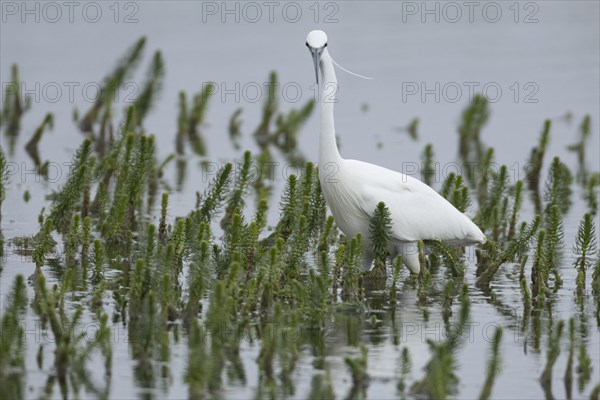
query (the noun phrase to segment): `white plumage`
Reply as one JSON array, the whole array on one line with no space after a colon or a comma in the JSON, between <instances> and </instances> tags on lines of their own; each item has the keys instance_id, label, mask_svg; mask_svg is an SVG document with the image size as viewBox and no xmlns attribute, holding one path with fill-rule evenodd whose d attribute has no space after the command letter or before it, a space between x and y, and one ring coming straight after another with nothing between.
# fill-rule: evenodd
<instances>
[{"instance_id":1,"label":"white plumage","mask_svg":"<svg viewBox=\"0 0 600 400\"><path fill-rule=\"evenodd\" d=\"M312 53L316 71L320 69L323 83L320 101L321 114L320 119L319 173L323 193L337 225L346 236L352 237L361 232L364 242L364 268L370 268L373 258L369 241L369 225L371 217L378 203L383 201L389 209L392 220L392 240L390 244L390 252L393 257L401 253L404 262L413 273L418 273L420 268L416 243L419 240L443 240L457 246L468 245L485 242L485 236L471 220L429 186L418 180L404 174L362 161L344 159L340 156L335 139L334 114L334 94L337 89L337 82L332 59L327 50L327 37L323 31L311 31L307 37L307 45Z\"/></svg>"}]
</instances>

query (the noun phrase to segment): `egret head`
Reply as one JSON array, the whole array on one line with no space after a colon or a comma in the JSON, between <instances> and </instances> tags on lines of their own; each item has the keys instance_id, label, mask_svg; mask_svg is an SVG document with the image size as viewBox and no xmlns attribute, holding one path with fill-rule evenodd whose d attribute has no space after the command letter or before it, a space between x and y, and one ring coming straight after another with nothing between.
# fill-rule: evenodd
<instances>
[{"instance_id":1,"label":"egret head","mask_svg":"<svg viewBox=\"0 0 600 400\"><path fill-rule=\"evenodd\" d=\"M314 30L309 32L306 39L306 45L311 53L315 67L316 81L318 84L318 69L321 55L327 45L327 36L324 31L318 30Z\"/></svg>"}]
</instances>

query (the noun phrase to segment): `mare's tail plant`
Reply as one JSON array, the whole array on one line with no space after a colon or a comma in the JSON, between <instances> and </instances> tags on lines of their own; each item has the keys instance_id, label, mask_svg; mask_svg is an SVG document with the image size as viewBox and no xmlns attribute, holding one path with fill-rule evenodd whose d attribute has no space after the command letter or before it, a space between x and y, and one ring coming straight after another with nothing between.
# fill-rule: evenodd
<instances>
[{"instance_id":1,"label":"mare's tail plant","mask_svg":"<svg viewBox=\"0 0 600 400\"><path fill-rule=\"evenodd\" d=\"M577 153L578 165L578 169L577 178L579 182L585 184L587 180L587 174L585 154L585 148L587 143L590 136L591 128L591 118L589 114L583 119L579 128L579 139L577 143L568 146L568 150L573 151Z\"/></svg>"},{"instance_id":2,"label":"mare's tail plant","mask_svg":"<svg viewBox=\"0 0 600 400\"><path fill-rule=\"evenodd\" d=\"M534 192L539 193L539 189L540 175L542 170L544 157L549 143L550 135L551 122L549 119L545 121L540 137L538 145L532 149L528 163L527 174L528 184L528 188Z\"/></svg>"},{"instance_id":3,"label":"mare's tail plant","mask_svg":"<svg viewBox=\"0 0 600 400\"><path fill-rule=\"evenodd\" d=\"M9 153L13 154L15 142L20 130L22 115L30 108L31 104L29 95L24 99L21 98L21 89L23 85L19 77L19 70L17 64L13 64L11 68L11 80L4 88L3 110L0 113L0 125L6 125L6 133L9 138Z\"/></svg>"},{"instance_id":4,"label":"mare's tail plant","mask_svg":"<svg viewBox=\"0 0 600 400\"><path fill-rule=\"evenodd\" d=\"M390 240L392 239L392 222L390 212L384 202L379 202L375 209L369 225L369 230L372 247L372 252L374 256L374 267L372 272L379 277L386 278L386 261L388 257Z\"/></svg>"},{"instance_id":5,"label":"mare's tail plant","mask_svg":"<svg viewBox=\"0 0 600 400\"><path fill-rule=\"evenodd\" d=\"M160 50L154 54L151 65L147 74L147 78L134 105L136 111L135 115L136 119L135 125L141 127L144 119L150 110L157 96L161 89L165 72L164 63Z\"/></svg>"},{"instance_id":6,"label":"mare's tail plant","mask_svg":"<svg viewBox=\"0 0 600 400\"><path fill-rule=\"evenodd\" d=\"M434 183L434 179L436 176L436 171L434 163L434 156L433 145L430 143L425 146L425 147L423 152L421 156L422 164L422 176L423 182L430 186Z\"/></svg>"},{"instance_id":7,"label":"mare's tail plant","mask_svg":"<svg viewBox=\"0 0 600 400\"><path fill-rule=\"evenodd\" d=\"M573 251L576 257L574 265L577 270L577 291L578 297L582 298L586 285L586 274L588 269L592 266L597 255L597 246L596 229L594 221L590 213L586 213L580 223Z\"/></svg>"},{"instance_id":8,"label":"mare's tail plant","mask_svg":"<svg viewBox=\"0 0 600 400\"><path fill-rule=\"evenodd\" d=\"M484 147L481 141L480 134L483 127L486 123L489 117L488 100L483 96L478 94L473 97L471 102L462 115L462 119L458 129L459 137L459 154L461 159L466 166L472 163L475 165L482 165L481 161L483 160L484 152ZM476 185L476 177L470 174L466 176L472 185Z\"/></svg>"},{"instance_id":9,"label":"mare's tail plant","mask_svg":"<svg viewBox=\"0 0 600 400\"><path fill-rule=\"evenodd\" d=\"M5 307L0 324L0 355L0 392L8 398L25 398L25 383L24 379L25 373L25 344L26 344L23 320L25 316L27 305L27 290L25 285L25 281L22 275L17 275L13 288L5 300Z\"/></svg>"},{"instance_id":10,"label":"mare's tail plant","mask_svg":"<svg viewBox=\"0 0 600 400\"><path fill-rule=\"evenodd\" d=\"M39 158L38 145L41 140L44 133L47 129L53 129L53 123L54 119L52 113L47 113L45 117L41 124L37 127L33 135L25 147L26 151L33 159L35 164L39 167L41 163Z\"/></svg>"},{"instance_id":11,"label":"mare's tail plant","mask_svg":"<svg viewBox=\"0 0 600 400\"><path fill-rule=\"evenodd\" d=\"M492 340L492 346L490 358L488 362L486 379L479 397L482 400L486 400L490 398L495 380L500 371L500 365L501 361L500 352L500 348L502 337L502 328L498 326L495 331L494 336Z\"/></svg>"},{"instance_id":12,"label":"mare's tail plant","mask_svg":"<svg viewBox=\"0 0 600 400\"><path fill-rule=\"evenodd\" d=\"M105 79L99 93L98 99L79 122L79 127L82 132L92 132L93 125L97 122L99 116L102 109L105 105L110 105L116 93L121 87L127 78L136 67L140 59L146 42L146 38L142 37L130 48L119 62L113 71Z\"/></svg>"},{"instance_id":13,"label":"mare's tail plant","mask_svg":"<svg viewBox=\"0 0 600 400\"><path fill-rule=\"evenodd\" d=\"M75 154L69 176L65 184L58 193L53 193L51 209L49 218L53 221L55 229L62 233L66 232L72 219L72 216L76 209L81 209L84 199L84 193L90 185L93 178L95 159L92 155L92 144L90 139L85 139Z\"/></svg>"},{"instance_id":14,"label":"mare's tail plant","mask_svg":"<svg viewBox=\"0 0 600 400\"><path fill-rule=\"evenodd\" d=\"M9 182L9 177L8 173L9 173L7 166L8 166L6 156L2 147L0 145L0 223L2 220L2 205L6 197L7 189Z\"/></svg>"},{"instance_id":15,"label":"mare's tail plant","mask_svg":"<svg viewBox=\"0 0 600 400\"><path fill-rule=\"evenodd\" d=\"M186 92L181 91L179 97L179 106L178 129L176 137L176 150L179 155L185 154L185 139L188 139L195 154L202 156L206 155L207 151L205 141L199 129L204 122L209 101L215 92L214 83L207 83L203 85L201 92L193 95L191 107L188 109Z\"/></svg>"},{"instance_id":16,"label":"mare's tail plant","mask_svg":"<svg viewBox=\"0 0 600 400\"><path fill-rule=\"evenodd\" d=\"M571 204L571 200L570 198L572 191L570 187L573 179L570 171L566 165L560 161L559 157L555 157L549 169L548 176L545 187L544 196L546 203L545 213L548 213L550 208L555 204L559 210L563 215L567 213Z\"/></svg>"}]
</instances>

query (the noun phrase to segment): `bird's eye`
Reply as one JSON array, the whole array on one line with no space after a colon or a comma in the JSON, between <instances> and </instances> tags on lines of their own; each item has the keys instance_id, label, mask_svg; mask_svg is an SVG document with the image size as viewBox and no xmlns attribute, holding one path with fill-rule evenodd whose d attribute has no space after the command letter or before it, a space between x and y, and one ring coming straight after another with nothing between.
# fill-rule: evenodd
<instances>
[{"instance_id":1,"label":"bird's eye","mask_svg":"<svg viewBox=\"0 0 600 400\"><path fill-rule=\"evenodd\" d=\"M308 42L307 41L306 43L305 43L308 48L309 46Z\"/></svg>"},{"instance_id":2,"label":"bird's eye","mask_svg":"<svg viewBox=\"0 0 600 400\"><path fill-rule=\"evenodd\" d=\"M326 43L325 42L324 47L327 47L328 44Z\"/></svg>"}]
</instances>

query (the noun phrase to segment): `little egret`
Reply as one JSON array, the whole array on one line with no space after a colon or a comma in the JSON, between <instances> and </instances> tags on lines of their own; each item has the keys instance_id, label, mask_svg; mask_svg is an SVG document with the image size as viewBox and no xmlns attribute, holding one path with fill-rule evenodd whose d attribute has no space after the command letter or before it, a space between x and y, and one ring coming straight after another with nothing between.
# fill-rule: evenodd
<instances>
[{"instance_id":1,"label":"little egret","mask_svg":"<svg viewBox=\"0 0 600 400\"><path fill-rule=\"evenodd\" d=\"M337 90L337 81L333 61L327 49L327 36L323 31L313 30L307 35L306 44L313 57L317 83L319 83L319 68L321 73L319 161L319 177L326 200L337 225L347 237L354 237L358 232L362 235L364 246L363 269L370 269L373 259L369 237L369 223L378 203L383 201L390 211L392 222L392 237L390 241L390 254L392 258L401 253L404 262L411 272L419 274L420 266L417 248L417 240L441 240L455 246L462 246L485 242L485 235L472 221L432 188L415 178L372 164L360 161L342 158L337 148L334 121L334 101Z\"/></svg>"}]
</instances>

